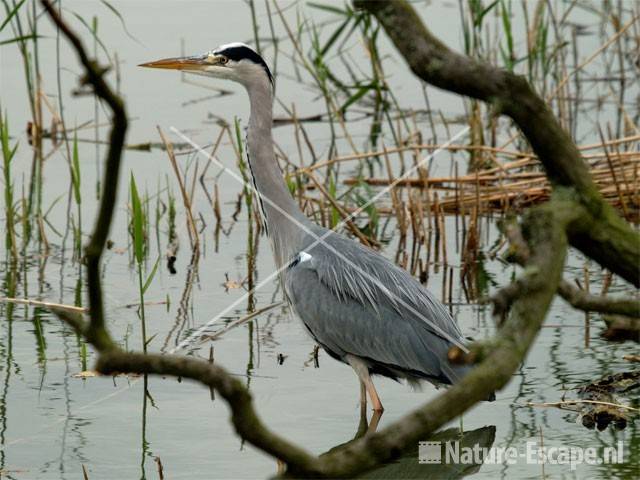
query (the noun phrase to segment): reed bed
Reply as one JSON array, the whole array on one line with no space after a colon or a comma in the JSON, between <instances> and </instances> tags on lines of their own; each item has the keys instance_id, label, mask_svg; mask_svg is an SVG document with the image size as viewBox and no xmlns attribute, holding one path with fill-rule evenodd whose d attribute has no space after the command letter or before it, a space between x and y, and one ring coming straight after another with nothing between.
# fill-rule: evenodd
<instances>
[{"instance_id":1,"label":"reed bed","mask_svg":"<svg viewBox=\"0 0 640 480\"><path fill-rule=\"evenodd\" d=\"M378 187L393 184L397 186L426 189L432 194L439 192L439 203L427 202L430 209L440 208L447 213L461 213L479 205L484 212L506 212L512 209L518 210L547 200L550 193L550 185L537 159L533 156L518 152L506 152L481 146L439 145L413 145L406 150L428 150L441 148L452 151L488 151L499 154L504 159L492 158L495 167L464 175L448 176L417 176L401 179L373 177L350 177L343 180L344 185L351 186L363 183ZM601 193L612 204L630 221L638 222L640 205L640 150L610 151L605 148L600 152L585 154L585 159L589 164L591 173ZM639 143L640 135L613 141L609 145L631 145ZM339 162L358 159L352 156L333 159ZM380 213L391 213L392 209L379 207ZM369 157L383 154L380 152L367 152ZM308 189L312 190L316 187L310 184ZM593 148L588 146L585 150Z\"/></svg>"}]
</instances>

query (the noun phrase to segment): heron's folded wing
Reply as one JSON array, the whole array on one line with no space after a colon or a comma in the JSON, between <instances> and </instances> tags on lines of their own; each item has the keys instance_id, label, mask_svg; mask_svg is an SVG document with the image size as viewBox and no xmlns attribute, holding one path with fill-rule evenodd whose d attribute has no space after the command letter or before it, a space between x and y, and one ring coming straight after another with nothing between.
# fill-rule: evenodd
<instances>
[{"instance_id":1,"label":"heron's folded wing","mask_svg":"<svg viewBox=\"0 0 640 480\"><path fill-rule=\"evenodd\" d=\"M322 283L340 300L350 298L377 311L381 309L394 310L404 319L415 324L416 328L427 331L451 344L457 344L461 346L464 342L461 331L447 309L426 289L408 273L378 253L336 233L325 231L322 237L322 242L315 242L304 252L311 257L304 265L313 267Z\"/></svg>"},{"instance_id":2,"label":"heron's folded wing","mask_svg":"<svg viewBox=\"0 0 640 480\"><path fill-rule=\"evenodd\" d=\"M285 273L285 287L293 308L314 338L325 348L340 358L349 353L401 370L419 372L426 377L446 381L449 377L441 364L451 343L423 328L424 320L411 318L411 314L399 309L380 292L378 287L367 287L364 283L372 280L360 278L346 269L333 268L330 272L323 263L328 260L318 255L319 250L312 250L315 255L305 252L301 253L298 260ZM360 280L359 294L354 293L356 286L351 282Z\"/></svg>"}]
</instances>

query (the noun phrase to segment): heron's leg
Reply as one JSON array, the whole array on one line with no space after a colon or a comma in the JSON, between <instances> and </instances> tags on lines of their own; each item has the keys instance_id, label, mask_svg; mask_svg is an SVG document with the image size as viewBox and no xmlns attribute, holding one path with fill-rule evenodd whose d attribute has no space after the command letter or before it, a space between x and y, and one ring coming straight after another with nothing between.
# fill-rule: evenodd
<instances>
[{"instance_id":1,"label":"heron's leg","mask_svg":"<svg viewBox=\"0 0 640 480\"><path fill-rule=\"evenodd\" d=\"M367 401L366 396L366 387L363 381L360 380L360 420L358 431L359 433L362 428L363 435L367 428L367 416L366 405Z\"/></svg>"},{"instance_id":2,"label":"heron's leg","mask_svg":"<svg viewBox=\"0 0 640 480\"><path fill-rule=\"evenodd\" d=\"M367 417L366 404L360 404L359 421L357 431L354 437L354 440L360 438L366 434L368 430L368 421Z\"/></svg>"},{"instance_id":3,"label":"heron's leg","mask_svg":"<svg viewBox=\"0 0 640 480\"><path fill-rule=\"evenodd\" d=\"M361 380L360 381L360 403L362 408L366 408L367 399L366 396L366 387L365 383Z\"/></svg>"},{"instance_id":4,"label":"heron's leg","mask_svg":"<svg viewBox=\"0 0 640 480\"><path fill-rule=\"evenodd\" d=\"M367 433L375 433L377 429L380 419L383 413L380 409L379 411L374 411L374 412L371 418L367 431Z\"/></svg>"},{"instance_id":5,"label":"heron's leg","mask_svg":"<svg viewBox=\"0 0 640 480\"><path fill-rule=\"evenodd\" d=\"M368 392L370 397L372 401L374 411L382 413L384 409L381 402L374 385L372 381L369 376L369 381L367 387Z\"/></svg>"},{"instance_id":6,"label":"heron's leg","mask_svg":"<svg viewBox=\"0 0 640 480\"><path fill-rule=\"evenodd\" d=\"M372 402L374 411L378 411L382 412L384 409L381 402L374 385L369 374L368 367L360 358L347 354L346 358L351 367L354 369L366 391L367 391Z\"/></svg>"}]
</instances>

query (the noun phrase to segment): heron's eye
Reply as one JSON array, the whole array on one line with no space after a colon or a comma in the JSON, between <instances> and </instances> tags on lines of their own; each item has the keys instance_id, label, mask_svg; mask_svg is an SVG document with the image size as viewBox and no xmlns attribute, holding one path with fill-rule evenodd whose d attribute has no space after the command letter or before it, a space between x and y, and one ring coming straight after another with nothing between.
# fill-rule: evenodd
<instances>
[{"instance_id":1,"label":"heron's eye","mask_svg":"<svg viewBox=\"0 0 640 480\"><path fill-rule=\"evenodd\" d=\"M223 56L222 55L219 59L219 63L222 65L226 65L228 62L228 58Z\"/></svg>"}]
</instances>

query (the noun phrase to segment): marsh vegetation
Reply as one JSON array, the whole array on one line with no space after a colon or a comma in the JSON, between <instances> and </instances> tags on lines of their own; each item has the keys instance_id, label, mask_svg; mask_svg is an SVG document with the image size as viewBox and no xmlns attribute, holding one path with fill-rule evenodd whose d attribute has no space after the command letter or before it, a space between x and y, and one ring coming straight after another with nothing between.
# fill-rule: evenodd
<instances>
[{"instance_id":1,"label":"marsh vegetation","mask_svg":"<svg viewBox=\"0 0 640 480\"><path fill-rule=\"evenodd\" d=\"M233 40L248 42L270 62L276 85L275 152L292 195L311 219L378 250L410 272L447 305L467 336L486 339L497 331L488 299L515 278L521 270L509 262L509 221L552 197L552 183L526 138L511 120L497 116L485 103L434 88L413 75L372 14L340 2L84 2L65 0L54 5L106 72L107 81L126 103L129 123L111 226L101 264L105 321L115 343L124 350L185 355L225 366L252 393L257 411L271 427L317 455L347 441L359 430L358 387L350 371L317 350L284 304L245 158L244 131L249 115L243 91L203 78L176 74L159 76L134 66L159 57L202 52ZM110 110L93 93L72 49L35 0L2 0L0 23L0 134L2 177L0 272L0 474L10 478L132 478L266 477L277 473L277 463L237 437L229 424L227 407L215 394L192 382L144 375L97 376L95 349L55 314L76 315L88 312L86 248L104 197L104 158L110 143ZM640 7L638 2L465 0L414 4L426 25L448 46L472 58L525 76L577 145L603 198L637 231L640 203ZM480 404L464 416L462 440L521 448L528 440L595 446L623 441L627 450L622 465L580 466L583 475L596 478L628 477L640 467L637 390L616 390L611 400L626 405L624 420L585 430L582 410L564 400L580 400L580 389L602 377L631 370L638 351L632 335L608 315L579 311L557 298L527 359L494 404ZM639 298L627 282L576 250L569 251L563 279L582 292ZM382 428L439 393L429 386L420 391L382 381L387 410L379 423ZM484 477L516 478L559 474L561 467L504 464L458 471ZM409 461L381 475L412 475Z\"/></svg>"}]
</instances>

